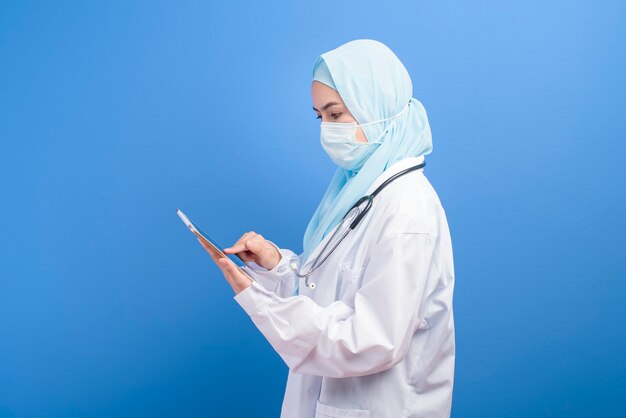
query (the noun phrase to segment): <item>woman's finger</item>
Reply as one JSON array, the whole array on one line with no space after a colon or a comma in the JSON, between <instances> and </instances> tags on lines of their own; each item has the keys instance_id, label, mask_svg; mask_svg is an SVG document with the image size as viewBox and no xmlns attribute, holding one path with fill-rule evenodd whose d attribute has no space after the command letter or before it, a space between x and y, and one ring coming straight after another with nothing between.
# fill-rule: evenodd
<instances>
[{"instance_id":1,"label":"woman's finger","mask_svg":"<svg viewBox=\"0 0 626 418\"><path fill-rule=\"evenodd\" d=\"M251 284L251 280L246 275L242 273L234 263L230 259L226 258L220 258L218 265L224 275L226 279L233 288L233 290L237 293L245 288Z\"/></svg>"},{"instance_id":2,"label":"woman's finger","mask_svg":"<svg viewBox=\"0 0 626 418\"><path fill-rule=\"evenodd\" d=\"M234 273L231 267L228 263L229 261L234 267L234 263L226 257L223 257L217 252L209 245L204 242L200 239L199 240L202 245L207 251L213 260L222 271L225 274L223 275L232 276Z\"/></svg>"},{"instance_id":3,"label":"woman's finger","mask_svg":"<svg viewBox=\"0 0 626 418\"><path fill-rule=\"evenodd\" d=\"M225 254L226 253L237 253L242 251L246 251L247 249L245 245L245 242L257 235L255 232L251 231L246 233L232 246L224 249Z\"/></svg>"},{"instance_id":4,"label":"woman's finger","mask_svg":"<svg viewBox=\"0 0 626 418\"><path fill-rule=\"evenodd\" d=\"M253 252L247 251L246 247L246 243L249 239L253 238L257 235L254 231L250 231L242 235L242 236L232 247L226 248L222 251L226 254L235 254L246 263L253 261L255 261L255 256Z\"/></svg>"},{"instance_id":5,"label":"woman's finger","mask_svg":"<svg viewBox=\"0 0 626 418\"><path fill-rule=\"evenodd\" d=\"M245 274L240 271L237 265L231 260L218 252L208 244L201 239L199 237L198 240L207 251L235 292L238 293L247 287L251 285L251 279Z\"/></svg>"},{"instance_id":6,"label":"woman's finger","mask_svg":"<svg viewBox=\"0 0 626 418\"><path fill-rule=\"evenodd\" d=\"M238 270L236 265L228 258L224 257L219 260L219 265L225 275L230 276L226 278L233 279L237 278L243 274Z\"/></svg>"},{"instance_id":7,"label":"woman's finger","mask_svg":"<svg viewBox=\"0 0 626 418\"><path fill-rule=\"evenodd\" d=\"M245 233L244 233L232 246L225 249L226 250L231 250L235 247L238 246L250 237L256 234L252 231L250 231Z\"/></svg>"},{"instance_id":8,"label":"woman's finger","mask_svg":"<svg viewBox=\"0 0 626 418\"><path fill-rule=\"evenodd\" d=\"M218 263L219 258L221 258L221 256L213 247L206 243L203 239L199 238L197 239L200 243L205 249L209 254L215 263Z\"/></svg>"},{"instance_id":9,"label":"woman's finger","mask_svg":"<svg viewBox=\"0 0 626 418\"><path fill-rule=\"evenodd\" d=\"M222 266L223 260L227 260L230 262L229 266L234 267L234 272L241 274L237 268L236 264L233 263L228 257L224 257L211 246L202 240L203 239L197 238L201 244L209 254L214 262L220 267ZM233 271L232 268L228 271Z\"/></svg>"}]
</instances>

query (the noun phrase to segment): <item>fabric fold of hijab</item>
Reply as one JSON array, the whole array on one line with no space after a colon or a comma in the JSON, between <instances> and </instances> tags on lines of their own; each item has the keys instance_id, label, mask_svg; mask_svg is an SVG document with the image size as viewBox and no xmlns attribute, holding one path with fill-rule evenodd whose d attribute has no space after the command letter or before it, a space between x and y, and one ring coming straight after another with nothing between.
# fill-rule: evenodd
<instances>
[{"instance_id":1,"label":"fabric fold of hijab","mask_svg":"<svg viewBox=\"0 0 626 418\"><path fill-rule=\"evenodd\" d=\"M310 220L304 235L301 263L305 263L310 255L324 238L340 221L353 204L362 197L380 174L396 162L405 158L429 154L432 150L432 139L426 112L422 104L412 96L412 83L408 72L397 56L384 43L369 39L358 39L346 43L319 56L313 66L313 78L335 89L359 124L388 118L399 113L408 105L407 111L393 121L387 121L361 127L368 140L374 140L382 135L381 143L358 170L348 170L338 167L322 199Z\"/></svg>"}]
</instances>

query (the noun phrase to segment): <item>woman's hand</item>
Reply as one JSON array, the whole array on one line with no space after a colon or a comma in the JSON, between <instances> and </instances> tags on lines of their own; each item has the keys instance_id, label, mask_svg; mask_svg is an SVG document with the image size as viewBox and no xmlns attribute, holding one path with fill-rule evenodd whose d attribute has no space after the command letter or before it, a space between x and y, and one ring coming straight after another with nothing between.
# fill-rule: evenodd
<instances>
[{"instance_id":1,"label":"woman's hand","mask_svg":"<svg viewBox=\"0 0 626 418\"><path fill-rule=\"evenodd\" d=\"M238 294L243 290L250 286L252 282L248 277L239 270L235 263L234 263L227 257L223 257L212 247L199 237L197 239L209 254L213 260L221 270L224 276L236 294Z\"/></svg>"},{"instance_id":2,"label":"woman's hand","mask_svg":"<svg viewBox=\"0 0 626 418\"><path fill-rule=\"evenodd\" d=\"M247 262L251 261L271 271L280 261L282 256L275 246L263 238L263 236L252 231L250 231L241 236L237 242L232 247L224 249L224 252L228 254L237 254L243 261Z\"/></svg>"}]
</instances>

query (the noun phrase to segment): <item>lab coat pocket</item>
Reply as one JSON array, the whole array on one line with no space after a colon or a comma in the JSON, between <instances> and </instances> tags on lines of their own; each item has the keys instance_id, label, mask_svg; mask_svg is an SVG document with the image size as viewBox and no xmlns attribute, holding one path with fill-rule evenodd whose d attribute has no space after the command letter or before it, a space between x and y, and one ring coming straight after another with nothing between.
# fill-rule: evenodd
<instances>
[{"instance_id":1,"label":"lab coat pocket","mask_svg":"<svg viewBox=\"0 0 626 418\"><path fill-rule=\"evenodd\" d=\"M354 299L357 291L360 286L361 279L364 269L365 268L352 268L346 265L341 265L339 272L339 276L335 300L340 300L342 301L354 309Z\"/></svg>"},{"instance_id":2,"label":"lab coat pocket","mask_svg":"<svg viewBox=\"0 0 626 418\"><path fill-rule=\"evenodd\" d=\"M315 418L339 418L346 417L353 418L369 418L371 411L363 409L344 409L335 407L322 403L318 400L316 404Z\"/></svg>"}]
</instances>

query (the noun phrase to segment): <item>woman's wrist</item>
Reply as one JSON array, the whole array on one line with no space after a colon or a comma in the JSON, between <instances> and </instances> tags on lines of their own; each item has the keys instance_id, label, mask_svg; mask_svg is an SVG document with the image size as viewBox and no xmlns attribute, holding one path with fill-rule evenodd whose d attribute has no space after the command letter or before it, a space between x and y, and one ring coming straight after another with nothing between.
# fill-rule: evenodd
<instances>
[{"instance_id":1,"label":"woman's wrist","mask_svg":"<svg viewBox=\"0 0 626 418\"><path fill-rule=\"evenodd\" d=\"M274 243L272 241L266 240L269 243L273 246L275 250L275 254L273 258L268 267L264 267L268 270L272 270L279 264L283 257L278 246Z\"/></svg>"},{"instance_id":2,"label":"woman's wrist","mask_svg":"<svg viewBox=\"0 0 626 418\"><path fill-rule=\"evenodd\" d=\"M232 283L230 283L232 288L236 295L237 294L238 294L252 285L252 281L248 278L244 276L243 277L239 277Z\"/></svg>"}]
</instances>

